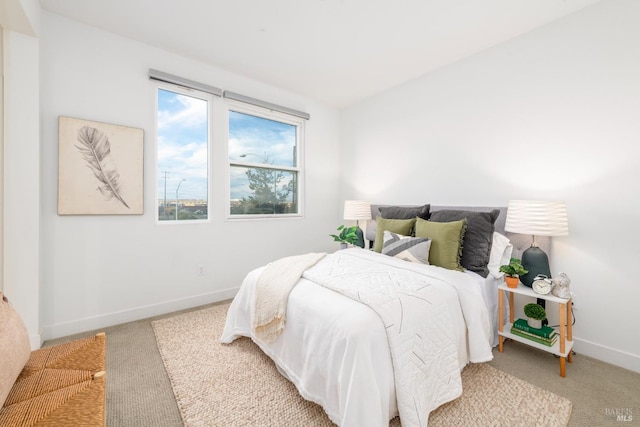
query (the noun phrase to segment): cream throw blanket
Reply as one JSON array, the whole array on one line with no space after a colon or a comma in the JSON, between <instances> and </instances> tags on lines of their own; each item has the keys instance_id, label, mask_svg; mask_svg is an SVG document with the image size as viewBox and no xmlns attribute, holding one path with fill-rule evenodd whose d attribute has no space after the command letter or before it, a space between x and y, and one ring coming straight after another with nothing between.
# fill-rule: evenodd
<instances>
[{"instance_id":1,"label":"cream throw blanket","mask_svg":"<svg viewBox=\"0 0 640 427\"><path fill-rule=\"evenodd\" d=\"M287 302L289 294L306 269L311 267L324 257L326 253L309 253L309 254L287 257L278 260L268 265L259 277L256 284L253 323L253 327L256 337L272 343L284 329Z\"/></svg>"}]
</instances>

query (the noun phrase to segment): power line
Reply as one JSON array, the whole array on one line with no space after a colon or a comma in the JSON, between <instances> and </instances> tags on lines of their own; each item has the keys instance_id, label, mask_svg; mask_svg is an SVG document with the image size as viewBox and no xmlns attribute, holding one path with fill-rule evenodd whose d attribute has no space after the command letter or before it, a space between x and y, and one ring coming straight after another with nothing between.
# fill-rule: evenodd
<instances>
[{"instance_id":1,"label":"power line","mask_svg":"<svg viewBox=\"0 0 640 427\"><path fill-rule=\"evenodd\" d=\"M166 188L167 183L167 179L169 172L167 171L163 171L162 174L164 174L164 201L163 205L165 208L166 210L167 201L166 196L167 186Z\"/></svg>"}]
</instances>

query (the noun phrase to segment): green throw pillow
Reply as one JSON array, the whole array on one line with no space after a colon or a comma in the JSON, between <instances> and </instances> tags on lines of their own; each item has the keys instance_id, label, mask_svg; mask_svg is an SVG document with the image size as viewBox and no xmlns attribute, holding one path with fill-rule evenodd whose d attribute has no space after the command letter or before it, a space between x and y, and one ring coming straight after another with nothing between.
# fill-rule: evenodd
<instances>
[{"instance_id":1,"label":"green throw pillow","mask_svg":"<svg viewBox=\"0 0 640 427\"><path fill-rule=\"evenodd\" d=\"M416 221L416 218L406 219L388 219L378 216L376 220L376 237L374 243L373 251L381 253L384 242L384 231L387 230L394 233L406 236L410 235Z\"/></svg>"},{"instance_id":2,"label":"green throw pillow","mask_svg":"<svg viewBox=\"0 0 640 427\"><path fill-rule=\"evenodd\" d=\"M460 263L460 259L462 251L462 243L466 227L466 219L450 222L439 222L427 221L417 217L415 228L415 237L424 237L432 239L429 255L429 264L434 265L453 270L462 271L464 270Z\"/></svg>"}]
</instances>

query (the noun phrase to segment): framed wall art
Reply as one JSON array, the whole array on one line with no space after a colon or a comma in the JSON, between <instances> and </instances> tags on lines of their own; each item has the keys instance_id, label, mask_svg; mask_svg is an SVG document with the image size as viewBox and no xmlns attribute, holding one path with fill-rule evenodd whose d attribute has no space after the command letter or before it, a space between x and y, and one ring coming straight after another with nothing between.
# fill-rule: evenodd
<instances>
[{"instance_id":1,"label":"framed wall art","mask_svg":"<svg viewBox=\"0 0 640 427\"><path fill-rule=\"evenodd\" d=\"M143 214L143 130L141 129L60 116L59 121L59 169L58 192L58 215L130 215Z\"/></svg>"}]
</instances>

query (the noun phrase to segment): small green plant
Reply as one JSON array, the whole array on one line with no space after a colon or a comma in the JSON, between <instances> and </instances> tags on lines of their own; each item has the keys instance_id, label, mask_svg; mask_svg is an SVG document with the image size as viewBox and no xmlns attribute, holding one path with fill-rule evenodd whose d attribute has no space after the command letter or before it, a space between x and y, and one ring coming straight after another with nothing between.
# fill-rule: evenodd
<instances>
[{"instance_id":1,"label":"small green plant","mask_svg":"<svg viewBox=\"0 0 640 427\"><path fill-rule=\"evenodd\" d=\"M517 277L525 274L529 271L525 269L521 263L520 259L516 258L511 258L509 264L500 266L499 271L504 273L510 277Z\"/></svg>"},{"instance_id":2,"label":"small green plant","mask_svg":"<svg viewBox=\"0 0 640 427\"><path fill-rule=\"evenodd\" d=\"M524 306L524 313L527 317L532 318L538 320L542 320L546 318L546 312L544 308L540 305L535 303L529 303Z\"/></svg>"},{"instance_id":3,"label":"small green plant","mask_svg":"<svg viewBox=\"0 0 640 427\"><path fill-rule=\"evenodd\" d=\"M341 232L338 234L331 234L330 236L337 242L355 245L359 239L357 232L357 226L346 227L343 225L341 225L336 229Z\"/></svg>"}]
</instances>

